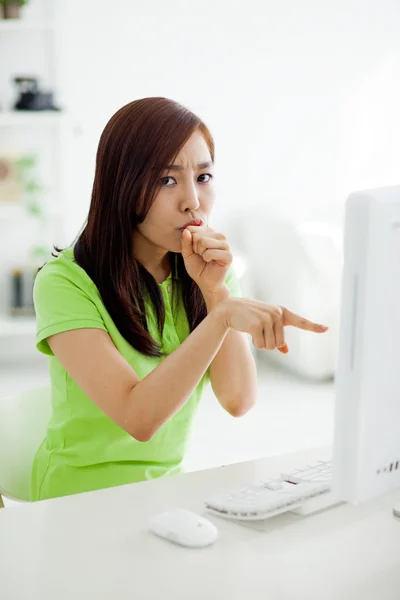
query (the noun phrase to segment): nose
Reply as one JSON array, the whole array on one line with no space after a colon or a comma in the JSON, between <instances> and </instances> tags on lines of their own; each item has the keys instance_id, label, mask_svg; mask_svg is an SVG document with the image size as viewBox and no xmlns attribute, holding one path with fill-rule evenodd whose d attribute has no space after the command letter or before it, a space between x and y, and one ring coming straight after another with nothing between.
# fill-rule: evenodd
<instances>
[{"instance_id":1,"label":"nose","mask_svg":"<svg viewBox=\"0 0 400 600\"><path fill-rule=\"evenodd\" d=\"M185 186L184 193L184 197L182 201L182 210L186 212L193 211L197 210L199 208L200 204L197 192L196 186L192 183Z\"/></svg>"}]
</instances>

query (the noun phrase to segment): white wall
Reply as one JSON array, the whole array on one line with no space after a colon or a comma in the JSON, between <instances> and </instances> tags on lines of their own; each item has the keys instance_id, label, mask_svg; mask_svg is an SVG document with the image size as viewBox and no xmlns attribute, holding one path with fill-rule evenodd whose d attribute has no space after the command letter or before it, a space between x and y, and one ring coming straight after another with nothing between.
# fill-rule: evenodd
<instances>
[{"instance_id":1,"label":"white wall","mask_svg":"<svg viewBox=\"0 0 400 600\"><path fill-rule=\"evenodd\" d=\"M72 125L67 165L68 235L73 237L84 219L89 202L96 147L102 128L116 109L132 99L150 95L166 95L186 104L206 120L215 135L217 146L219 197L217 218L245 206L257 216L257 207L268 206L285 215L341 219L344 198L352 189L397 183L399 179L400 89L400 5L398 0L354 1L246 1L203 0L200 4L183 0L148 0L142 3L130 0L56 0L60 25L60 97L70 113Z\"/></svg>"},{"instance_id":2,"label":"white wall","mask_svg":"<svg viewBox=\"0 0 400 600\"><path fill-rule=\"evenodd\" d=\"M136 98L152 95L167 95L187 105L205 119L216 139L219 195L215 218L221 230L230 215L245 209L256 223L261 210L298 219L323 218L340 223L345 197L355 189L399 183L400 145L400 0L339 0L332 2L321 0L248 0L244 3L226 0L204 0L200 3L184 0L83 0L30 0L24 17L34 19L53 9L57 20L56 53L49 63L49 46L34 33L20 33L18 52L6 52L12 42L0 37L0 102L8 104L12 99L9 73L31 70L41 76L45 88L57 84L58 102L68 110L62 165L64 186L53 202L64 204L65 234L51 241L62 245L72 241L84 221L89 206L97 141L106 122L119 107ZM0 226L0 313L2 304L2 272L35 233L2 219ZM48 143L42 154L54 151ZM47 170L52 169L52 161L48 159ZM32 136L35 147L39 140Z\"/></svg>"}]
</instances>

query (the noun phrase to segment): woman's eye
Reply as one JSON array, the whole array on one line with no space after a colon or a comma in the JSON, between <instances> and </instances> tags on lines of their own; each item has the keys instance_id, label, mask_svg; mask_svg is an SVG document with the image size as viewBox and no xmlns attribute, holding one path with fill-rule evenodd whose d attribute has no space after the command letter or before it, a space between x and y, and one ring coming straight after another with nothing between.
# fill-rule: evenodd
<instances>
[{"instance_id":1,"label":"woman's eye","mask_svg":"<svg viewBox=\"0 0 400 600\"><path fill-rule=\"evenodd\" d=\"M213 177L213 175L206 173L207 174L202 174L198 177L198 181L201 183L207 183L211 181Z\"/></svg>"},{"instance_id":2,"label":"woman's eye","mask_svg":"<svg viewBox=\"0 0 400 600\"><path fill-rule=\"evenodd\" d=\"M166 176L161 179L161 185L164 186L170 186L176 183L175 179L174 178L170 176Z\"/></svg>"}]
</instances>

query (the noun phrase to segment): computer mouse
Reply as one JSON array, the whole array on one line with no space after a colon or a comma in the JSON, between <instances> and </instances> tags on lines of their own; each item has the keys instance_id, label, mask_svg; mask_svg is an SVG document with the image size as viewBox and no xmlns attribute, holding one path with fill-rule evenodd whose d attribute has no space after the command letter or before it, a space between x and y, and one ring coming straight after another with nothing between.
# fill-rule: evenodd
<instances>
[{"instance_id":1,"label":"computer mouse","mask_svg":"<svg viewBox=\"0 0 400 600\"><path fill-rule=\"evenodd\" d=\"M217 528L208 520L191 511L176 508L155 516L150 521L149 526L149 530L156 535L179 545L190 548L200 548L208 546L212 544L217 540L218 534Z\"/></svg>"}]
</instances>

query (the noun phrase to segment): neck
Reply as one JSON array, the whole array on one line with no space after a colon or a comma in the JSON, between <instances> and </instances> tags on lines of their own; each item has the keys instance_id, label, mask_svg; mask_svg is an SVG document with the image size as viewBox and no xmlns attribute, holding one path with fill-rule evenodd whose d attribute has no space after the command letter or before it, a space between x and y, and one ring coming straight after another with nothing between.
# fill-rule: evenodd
<instances>
[{"instance_id":1,"label":"neck","mask_svg":"<svg viewBox=\"0 0 400 600\"><path fill-rule=\"evenodd\" d=\"M139 261L148 272L155 278L158 283L162 283L167 278L170 273L171 269L169 253L165 249L158 247L153 244L146 238L141 235L140 232L136 231L133 240L133 255L135 259Z\"/></svg>"}]
</instances>

